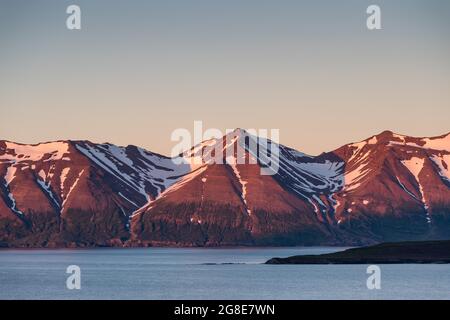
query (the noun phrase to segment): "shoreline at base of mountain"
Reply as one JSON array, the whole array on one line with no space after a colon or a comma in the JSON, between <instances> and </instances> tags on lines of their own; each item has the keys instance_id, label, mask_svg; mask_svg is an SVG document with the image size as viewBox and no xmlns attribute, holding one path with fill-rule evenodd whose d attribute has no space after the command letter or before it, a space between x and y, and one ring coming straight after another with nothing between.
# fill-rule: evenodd
<instances>
[{"instance_id":1,"label":"shoreline at base of mountain","mask_svg":"<svg viewBox=\"0 0 450 320\"><path fill-rule=\"evenodd\" d=\"M317 255L311 255L293 256L285 258L273 258L264 263L267 264L450 264L450 241L446 240L440 241L400 242L390 243L384 243L372 246L348 249L344 251L333 253Z\"/></svg>"}]
</instances>

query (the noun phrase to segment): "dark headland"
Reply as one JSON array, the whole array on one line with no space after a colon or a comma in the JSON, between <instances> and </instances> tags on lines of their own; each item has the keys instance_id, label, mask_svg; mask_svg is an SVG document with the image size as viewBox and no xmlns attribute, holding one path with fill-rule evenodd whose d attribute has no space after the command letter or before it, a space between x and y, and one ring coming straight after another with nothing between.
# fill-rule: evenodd
<instances>
[{"instance_id":1,"label":"dark headland","mask_svg":"<svg viewBox=\"0 0 450 320\"><path fill-rule=\"evenodd\" d=\"M384 243L373 246L349 249L344 251L328 254L295 256L284 258L273 258L267 261L266 264L408 264L442 264L450 263L450 241L426 241L422 242L408 242Z\"/></svg>"}]
</instances>

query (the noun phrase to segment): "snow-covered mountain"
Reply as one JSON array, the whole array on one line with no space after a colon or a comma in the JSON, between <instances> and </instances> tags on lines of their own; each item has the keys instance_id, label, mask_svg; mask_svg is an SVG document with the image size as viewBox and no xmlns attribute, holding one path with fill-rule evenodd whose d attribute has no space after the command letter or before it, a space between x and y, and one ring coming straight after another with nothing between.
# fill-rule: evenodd
<instances>
[{"instance_id":1,"label":"snow-covered mountain","mask_svg":"<svg viewBox=\"0 0 450 320\"><path fill-rule=\"evenodd\" d=\"M134 146L120 147L110 144L97 144L86 141L61 141L29 145L0 140L0 243L5 246L44 246L159 245L308 245L331 244L353 245L395 240L450 239L450 134L432 138L416 138L400 135L387 131L357 143L347 144L336 150L313 157L238 129L220 139L207 140L173 159ZM263 176L260 171L267 168L267 158L260 151L273 146L279 153L276 174Z\"/></svg>"},{"instance_id":2,"label":"snow-covered mountain","mask_svg":"<svg viewBox=\"0 0 450 320\"><path fill-rule=\"evenodd\" d=\"M109 144L95 144L85 141L62 141L30 145L1 141L0 149L0 240L15 242L39 246L54 245L88 245L95 244L106 245L113 241L128 239L129 216L136 210L158 195L190 170L189 165L175 165L170 158L149 152L135 146L119 147Z\"/></svg>"}]
</instances>

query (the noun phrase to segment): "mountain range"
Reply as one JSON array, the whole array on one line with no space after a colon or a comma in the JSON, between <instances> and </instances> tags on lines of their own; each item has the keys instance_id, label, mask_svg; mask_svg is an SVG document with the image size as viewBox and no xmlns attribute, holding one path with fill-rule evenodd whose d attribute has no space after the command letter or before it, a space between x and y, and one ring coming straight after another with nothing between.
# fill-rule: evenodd
<instances>
[{"instance_id":1,"label":"mountain range","mask_svg":"<svg viewBox=\"0 0 450 320\"><path fill-rule=\"evenodd\" d=\"M386 131L360 142L347 144L333 151L311 156L279 144L279 168L274 175L261 175L262 160L250 148L249 139L259 139L240 128L222 138L206 140L174 158L163 156L132 145L122 147L107 143L98 144L87 141L59 141L36 144L22 144L0 140L0 247L15 247L172 246L237 246L339 245L358 246L390 241L433 240L450 239L450 134L429 138L415 138ZM215 163L211 155L218 150L231 151L232 158L242 157L254 161Z\"/></svg>"}]
</instances>

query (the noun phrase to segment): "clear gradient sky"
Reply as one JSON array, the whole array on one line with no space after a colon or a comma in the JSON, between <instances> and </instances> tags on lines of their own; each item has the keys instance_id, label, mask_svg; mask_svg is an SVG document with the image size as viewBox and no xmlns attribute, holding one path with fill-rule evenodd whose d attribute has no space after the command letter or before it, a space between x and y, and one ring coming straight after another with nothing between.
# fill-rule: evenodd
<instances>
[{"instance_id":1,"label":"clear gradient sky","mask_svg":"<svg viewBox=\"0 0 450 320\"><path fill-rule=\"evenodd\" d=\"M170 133L177 128L193 129L193 120L203 120L206 127L225 128L280 128L280 142L312 155L331 150L345 143L360 140L387 129L400 133L418 136L432 136L450 132L450 1L446 0L308 0L200 0L116 1L96 0L50 1L0 0L0 138L27 143L63 139L85 139L122 145L135 144L167 155L176 143L170 141ZM367 31L365 9L373 3L382 6L382 31ZM82 31L66 30L66 7L71 4L79 4L82 11Z\"/></svg>"}]
</instances>

